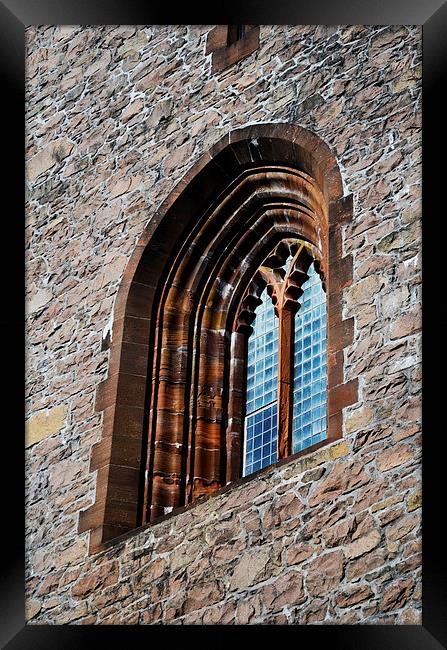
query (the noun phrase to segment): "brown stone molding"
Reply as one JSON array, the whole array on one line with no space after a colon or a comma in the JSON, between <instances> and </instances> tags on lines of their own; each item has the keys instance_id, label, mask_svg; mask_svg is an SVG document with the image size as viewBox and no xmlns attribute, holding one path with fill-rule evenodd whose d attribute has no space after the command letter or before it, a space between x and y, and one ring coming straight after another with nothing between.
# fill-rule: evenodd
<instances>
[{"instance_id":1,"label":"brown stone molding","mask_svg":"<svg viewBox=\"0 0 447 650\"><path fill-rule=\"evenodd\" d=\"M321 258L316 261L328 287L328 438L332 440L342 435L342 409L356 400L356 385L343 383L343 349L353 338L352 320L342 321L340 291L352 281L352 257L342 258L340 229L352 216L352 197L343 197L341 178L334 156L317 136L294 125L264 124L238 129L224 137L196 163L152 218L141 237L125 271L115 304L108 377L97 389L96 409L104 412L103 438L92 449L91 470L97 472L96 502L80 515L79 531L91 530L90 549L93 553L105 542L239 477L243 404L243 380L246 338L251 324L246 317L245 332L237 331L236 322L242 325L244 298L247 316L262 288L262 280L250 300L246 292L257 269L282 241L301 239L317 247ZM145 486L145 470L149 480Z\"/></svg>"},{"instance_id":2,"label":"brown stone molding","mask_svg":"<svg viewBox=\"0 0 447 650\"><path fill-rule=\"evenodd\" d=\"M238 38L232 34L237 26L229 25L218 25L208 33L206 48L206 54L212 54L212 73L215 74L222 71L246 57L255 51L259 48L259 36L260 30L259 26L251 25L244 25L243 34Z\"/></svg>"}]
</instances>

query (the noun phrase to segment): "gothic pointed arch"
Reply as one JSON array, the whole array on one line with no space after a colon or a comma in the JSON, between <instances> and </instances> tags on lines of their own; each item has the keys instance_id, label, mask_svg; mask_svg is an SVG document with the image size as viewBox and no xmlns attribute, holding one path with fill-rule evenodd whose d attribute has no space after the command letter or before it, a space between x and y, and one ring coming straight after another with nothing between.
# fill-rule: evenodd
<instances>
[{"instance_id":1,"label":"gothic pointed arch","mask_svg":"<svg viewBox=\"0 0 447 650\"><path fill-rule=\"evenodd\" d=\"M101 549L104 543L139 526L149 523L239 478L240 470L246 341L262 289L275 292L275 273L289 254L296 257L286 279L281 299L294 309L306 268L313 261L325 284L327 296L328 348L328 397L327 442L342 437L342 409L357 400L357 382L343 382L343 349L352 342L354 321L342 319L342 290L352 282L352 258L341 253L341 229L352 217L352 195L344 196L340 172L334 155L320 137L298 126L281 124L264 124L237 129L224 137L195 164L148 223L127 266L115 303L108 377L97 389L96 409L103 412L103 439L92 448L91 471L97 471L96 502L80 516L80 532L90 530L90 551ZM297 256L297 241L306 243L306 255Z\"/></svg>"}]
</instances>

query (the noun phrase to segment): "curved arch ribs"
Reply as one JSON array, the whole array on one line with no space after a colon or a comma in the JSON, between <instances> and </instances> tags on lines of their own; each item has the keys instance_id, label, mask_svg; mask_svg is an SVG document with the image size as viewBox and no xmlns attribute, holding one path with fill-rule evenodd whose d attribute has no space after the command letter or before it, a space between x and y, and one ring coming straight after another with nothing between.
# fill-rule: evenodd
<instances>
[{"instance_id":1,"label":"curved arch ribs","mask_svg":"<svg viewBox=\"0 0 447 650\"><path fill-rule=\"evenodd\" d=\"M352 324L341 317L341 289L352 281L352 260L341 255L341 228L352 213L352 198L343 197L338 169L326 145L305 130L287 125L263 125L236 131L199 162L150 223L127 269L115 308L109 378L98 389L97 408L104 411L105 426L101 442L93 450L91 466L98 471L97 502L81 516L80 530L92 529L91 549L99 548L103 542L142 523L152 521L193 500L239 478L245 394L245 364L247 341L262 291L266 286L277 311L295 315L309 265L313 262L328 290L329 355L329 400L328 439L341 436L341 410L355 395L342 381L343 348L352 338ZM283 264L292 257L286 273ZM284 448L279 455L291 453Z\"/></svg>"}]
</instances>

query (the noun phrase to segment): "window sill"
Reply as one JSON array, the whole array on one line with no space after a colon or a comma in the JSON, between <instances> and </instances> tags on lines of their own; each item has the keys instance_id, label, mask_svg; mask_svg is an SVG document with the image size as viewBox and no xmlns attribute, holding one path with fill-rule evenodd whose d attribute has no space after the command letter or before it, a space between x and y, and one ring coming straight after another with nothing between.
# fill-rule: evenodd
<instances>
[{"instance_id":1,"label":"window sill","mask_svg":"<svg viewBox=\"0 0 447 650\"><path fill-rule=\"evenodd\" d=\"M193 502L175 509L168 513L156 519L151 523L145 524L103 543L90 554L94 555L108 550L113 549L121 543L136 536L146 530L152 529L159 524L163 524L172 518L183 513L188 512L219 495L225 494L242 485L247 484L269 474L276 469L292 463L298 460L303 459L302 467L297 467L297 474L302 473L319 465L330 460L333 460L347 453L347 448L342 453L330 454L330 449L340 443L344 439L333 437L319 442L307 448L280 460L273 464L265 467L251 474L231 482L211 493L201 496ZM327 448L329 453L327 455L319 453L322 448Z\"/></svg>"}]
</instances>

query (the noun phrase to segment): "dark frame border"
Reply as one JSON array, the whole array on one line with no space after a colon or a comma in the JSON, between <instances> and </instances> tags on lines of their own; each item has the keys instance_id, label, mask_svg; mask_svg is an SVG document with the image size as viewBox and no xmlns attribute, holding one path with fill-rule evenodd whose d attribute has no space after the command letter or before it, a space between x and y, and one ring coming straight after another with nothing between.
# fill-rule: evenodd
<instances>
[{"instance_id":1,"label":"dark frame border","mask_svg":"<svg viewBox=\"0 0 447 650\"><path fill-rule=\"evenodd\" d=\"M174 17L178 24L253 22L261 24L423 24L423 188L424 204L423 237L424 281L423 340L423 422L427 438L423 450L423 484L424 498L423 521L423 626L303 626L298 630L291 627L263 626L261 632L266 641L277 641L278 632L287 634L290 640L326 642L344 650L354 648L435 650L447 646L447 582L445 571L445 544L438 527L443 523L443 509L440 497L446 488L439 478L445 473L445 442L439 405L444 397L443 382L433 377L437 366L446 367L441 356L446 353L435 345L440 331L446 331L447 317L445 307L440 307L438 278L442 277L443 250L438 243L443 240L440 228L444 223L440 191L445 183L442 162L438 165L434 154L442 147L441 139L445 118L441 92L445 87L447 52L447 5L437 0L389 0L385 5L378 0L365 0L361 4L343 0L325 5L324 0L272 7L271 3L249 0L236 12L226 3L216 3L213 16L202 16L187 6ZM24 161L18 142L23 142L24 25L39 24L170 24L174 21L160 6L148 9L144 2L133 1L99 0L95 3L45 0L8 0L0 4L2 35L0 42L3 78L10 87L4 95L5 124L14 144L8 151L7 177L4 184L13 200L13 214L24 205ZM1 641L9 650L89 647L110 637L118 643L132 639L153 639L155 628L143 626L24 626L23 496L23 474L15 469L14 476L7 485L9 500L4 499L3 521L7 527L4 537L4 568L2 578ZM5 263L4 302L13 316L4 316L1 323L15 364L8 364L8 406L15 416L10 454L19 462L14 467L23 467L23 437L16 434L23 429L23 387L21 376L23 320L19 325L23 271L23 235L17 237L17 222L6 218L3 224L11 229L11 237L5 238L10 259ZM227 645L236 626L220 626L218 634L213 634L213 647ZM203 639L201 630L212 626L182 626L182 642ZM181 631L177 626L163 627L163 633L171 635ZM435 303L439 317L433 318ZM436 443L429 441L437 434ZM436 218L436 228L430 223Z\"/></svg>"}]
</instances>

